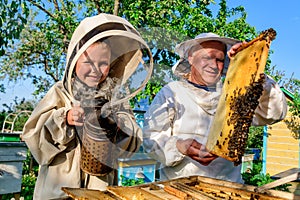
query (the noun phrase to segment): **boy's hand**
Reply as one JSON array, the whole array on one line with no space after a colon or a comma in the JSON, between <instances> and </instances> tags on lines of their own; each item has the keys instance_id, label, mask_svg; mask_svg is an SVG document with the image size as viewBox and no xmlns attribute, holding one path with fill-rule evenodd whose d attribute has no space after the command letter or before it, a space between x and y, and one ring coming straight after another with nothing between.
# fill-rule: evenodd
<instances>
[{"instance_id":1,"label":"boy's hand","mask_svg":"<svg viewBox=\"0 0 300 200\"><path fill-rule=\"evenodd\" d=\"M70 125L79 126L83 126L84 115L84 111L83 108L80 107L80 105L74 105L67 113L67 123Z\"/></svg>"}]
</instances>

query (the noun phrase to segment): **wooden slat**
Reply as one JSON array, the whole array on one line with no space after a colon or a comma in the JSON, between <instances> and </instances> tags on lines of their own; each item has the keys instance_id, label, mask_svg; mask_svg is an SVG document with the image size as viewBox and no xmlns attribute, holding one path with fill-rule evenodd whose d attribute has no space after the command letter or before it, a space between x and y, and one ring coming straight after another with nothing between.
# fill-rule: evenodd
<instances>
[{"instance_id":1,"label":"wooden slat","mask_svg":"<svg viewBox=\"0 0 300 200\"><path fill-rule=\"evenodd\" d=\"M186 185L183 183L178 182L174 182L170 184L173 186L171 187L175 187L175 188L184 192L190 196L194 199L201 200L216 200L220 198L214 197L204 192L199 191L192 187L190 187Z\"/></svg>"},{"instance_id":2,"label":"wooden slat","mask_svg":"<svg viewBox=\"0 0 300 200\"><path fill-rule=\"evenodd\" d=\"M258 192L263 192L265 191L281 185L297 180L299 177L300 173L298 170L298 172L291 174L287 176L281 178L277 180L272 182L259 187L254 190Z\"/></svg>"},{"instance_id":3,"label":"wooden slat","mask_svg":"<svg viewBox=\"0 0 300 200\"><path fill-rule=\"evenodd\" d=\"M199 183L208 183L214 185L211 187L219 187L232 188L239 189L247 191L254 191L254 190L256 187L249 185L240 184L238 183L221 180L210 178L206 177L198 176ZM277 198L282 199L300 199L300 196L286 192L273 190L269 190L268 193L268 195L274 197L275 200Z\"/></svg>"},{"instance_id":4,"label":"wooden slat","mask_svg":"<svg viewBox=\"0 0 300 200\"><path fill-rule=\"evenodd\" d=\"M177 197L174 195L167 192L162 189L158 189L154 190L150 189L150 187L146 187L144 188L140 188L142 189L159 197L166 200L182 200L181 198Z\"/></svg>"},{"instance_id":5,"label":"wooden slat","mask_svg":"<svg viewBox=\"0 0 300 200\"><path fill-rule=\"evenodd\" d=\"M298 159L299 157L299 152L297 151L284 150L272 149L268 149L267 156L268 157L272 157L276 156L284 158L287 158L288 157L292 159Z\"/></svg>"},{"instance_id":6,"label":"wooden slat","mask_svg":"<svg viewBox=\"0 0 300 200\"><path fill-rule=\"evenodd\" d=\"M299 143L299 139L297 139L289 135L281 136L275 135L277 136L273 136L268 138L268 142L281 143L293 144L298 145Z\"/></svg>"},{"instance_id":7,"label":"wooden slat","mask_svg":"<svg viewBox=\"0 0 300 200\"><path fill-rule=\"evenodd\" d=\"M298 165L282 165L275 163L271 163L273 164L267 164L266 168L266 172L270 174L272 176L281 172L287 170L291 168L298 167Z\"/></svg>"},{"instance_id":8,"label":"wooden slat","mask_svg":"<svg viewBox=\"0 0 300 200\"><path fill-rule=\"evenodd\" d=\"M300 148L299 147L298 145L290 144L284 144L284 147L283 144L269 142L268 144L268 148L278 149L279 150L283 148L286 150L296 151Z\"/></svg>"},{"instance_id":9,"label":"wooden slat","mask_svg":"<svg viewBox=\"0 0 300 200\"><path fill-rule=\"evenodd\" d=\"M130 187L118 187L108 186L106 190L113 194L119 198L123 200L134 200L132 199L141 200L139 199L146 200L163 200L163 199L147 191L140 188Z\"/></svg>"},{"instance_id":10,"label":"wooden slat","mask_svg":"<svg viewBox=\"0 0 300 200\"><path fill-rule=\"evenodd\" d=\"M76 200L84 200L88 199L99 200L115 200L119 198L113 197L112 196L112 195L102 192L98 190L94 190L82 188L76 188L62 187L62 190L70 197Z\"/></svg>"},{"instance_id":11,"label":"wooden slat","mask_svg":"<svg viewBox=\"0 0 300 200\"><path fill-rule=\"evenodd\" d=\"M293 137L295 135L292 131L287 128L282 128L284 129L278 129L274 131L270 132L269 130L268 133L269 135L268 138L279 136L282 137Z\"/></svg>"},{"instance_id":12,"label":"wooden slat","mask_svg":"<svg viewBox=\"0 0 300 200\"><path fill-rule=\"evenodd\" d=\"M267 158L267 162L271 162L279 164L290 165L298 165L298 160L287 158L276 157L272 157L268 156Z\"/></svg>"},{"instance_id":13,"label":"wooden slat","mask_svg":"<svg viewBox=\"0 0 300 200\"><path fill-rule=\"evenodd\" d=\"M235 188L231 188L222 186L216 186L212 184L204 183L199 183L199 185L195 186L198 189L203 191L207 193L212 192L216 193L217 194L223 194L226 199L241 200L251 199L255 196L258 198L256 199L273 200L280 199L282 200L283 198L271 196L263 194L258 194L258 193L253 191L243 190Z\"/></svg>"},{"instance_id":14,"label":"wooden slat","mask_svg":"<svg viewBox=\"0 0 300 200\"><path fill-rule=\"evenodd\" d=\"M281 121L277 123L272 125L270 125L268 126L272 128L268 128L268 133L270 130L270 132L275 130L278 129L283 129L287 128L287 124L283 121Z\"/></svg>"},{"instance_id":15,"label":"wooden slat","mask_svg":"<svg viewBox=\"0 0 300 200\"><path fill-rule=\"evenodd\" d=\"M179 190L178 189L171 186L164 186L164 191L177 197L181 199L182 200L188 200L188 194L183 191Z\"/></svg>"}]
</instances>

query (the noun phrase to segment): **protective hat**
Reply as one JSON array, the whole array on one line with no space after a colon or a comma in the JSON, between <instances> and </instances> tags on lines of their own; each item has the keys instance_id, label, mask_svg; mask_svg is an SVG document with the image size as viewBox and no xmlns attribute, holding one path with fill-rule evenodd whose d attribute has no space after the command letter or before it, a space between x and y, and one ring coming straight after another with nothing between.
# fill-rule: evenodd
<instances>
[{"instance_id":1,"label":"protective hat","mask_svg":"<svg viewBox=\"0 0 300 200\"><path fill-rule=\"evenodd\" d=\"M221 37L218 35L214 33L202 33L198 35L193 39L188 40L179 44L175 46L175 51L180 57L179 61L172 67L173 72L177 75L182 76L190 72L190 65L188 61L188 53L191 48L196 45L201 45L201 43L208 41L218 41L223 43L227 46L227 50L228 49L233 45L241 41L234 39L225 37Z\"/></svg>"}]
</instances>

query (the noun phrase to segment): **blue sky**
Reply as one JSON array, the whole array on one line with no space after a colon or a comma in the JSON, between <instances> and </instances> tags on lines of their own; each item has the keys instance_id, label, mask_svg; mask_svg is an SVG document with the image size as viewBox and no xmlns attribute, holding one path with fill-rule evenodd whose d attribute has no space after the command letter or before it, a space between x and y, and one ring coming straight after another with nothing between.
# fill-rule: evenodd
<instances>
[{"instance_id":1,"label":"blue sky","mask_svg":"<svg viewBox=\"0 0 300 200\"><path fill-rule=\"evenodd\" d=\"M271 48L274 52L271 56L272 65L276 65L276 69L280 71L284 71L288 79L294 71L294 77L300 80L300 62L297 61L300 57L299 49L300 45L300 41L299 37L300 33L300 1L298 0L277 1L273 0L228 0L228 7L235 7L239 5L244 6L247 13L248 13L247 20L248 23L253 26L256 27L257 31L261 31L265 30L269 28L273 28L277 32L277 36L275 40L271 43Z\"/></svg>"},{"instance_id":2,"label":"blue sky","mask_svg":"<svg viewBox=\"0 0 300 200\"><path fill-rule=\"evenodd\" d=\"M247 21L252 26L256 27L257 31L262 31L272 27L277 32L277 36L271 45L271 49L275 52L271 55L272 65L275 65L277 70L285 72L286 78L288 78L294 73L294 78L300 79L300 68L298 60L300 56L299 50L300 46L300 41L299 37L300 29L300 0L275 1L273 0L228 0L227 3L229 7L235 7L240 5L244 6L248 14ZM0 110L2 110L2 103L11 103L15 96L18 96L20 100L23 97L29 99L34 88L28 82L20 81L17 83L10 83L7 87L7 93L5 94L0 93Z\"/></svg>"}]
</instances>

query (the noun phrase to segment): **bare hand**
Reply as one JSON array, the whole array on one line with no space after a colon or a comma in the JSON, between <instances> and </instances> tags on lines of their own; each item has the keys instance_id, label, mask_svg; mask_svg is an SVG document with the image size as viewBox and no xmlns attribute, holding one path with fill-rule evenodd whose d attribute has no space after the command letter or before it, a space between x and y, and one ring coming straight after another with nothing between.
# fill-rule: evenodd
<instances>
[{"instance_id":1,"label":"bare hand","mask_svg":"<svg viewBox=\"0 0 300 200\"><path fill-rule=\"evenodd\" d=\"M67 121L69 125L82 126L83 126L84 112L83 108L79 107L81 106L76 105L74 106L68 111L67 116Z\"/></svg>"},{"instance_id":2,"label":"bare hand","mask_svg":"<svg viewBox=\"0 0 300 200\"><path fill-rule=\"evenodd\" d=\"M234 44L227 53L227 54L230 59L236 54L238 49L243 45L247 43L248 42L239 42L241 43Z\"/></svg>"},{"instance_id":3,"label":"bare hand","mask_svg":"<svg viewBox=\"0 0 300 200\"><path fill-rule=\"evenodd\" d=\"M176 146L181 153L188 156L194 160L205 166L209 165L212 161L219 157L208 152L205 146L193 139L187 139L185 140L178 140L176 144Z\"/></svg>"}]
</instances>

